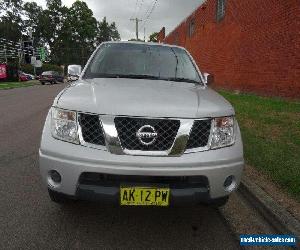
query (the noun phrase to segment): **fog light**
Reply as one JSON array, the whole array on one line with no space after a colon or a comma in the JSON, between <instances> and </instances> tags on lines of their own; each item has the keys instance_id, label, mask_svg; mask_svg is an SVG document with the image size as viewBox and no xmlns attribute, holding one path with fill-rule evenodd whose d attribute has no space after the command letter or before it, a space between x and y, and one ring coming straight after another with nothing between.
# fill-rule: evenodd
<instances>
[{"instance_id":1,"label":"fog light","mask_svg":"<svg viewBox=\"0 0 300 250\"><path fill-rule=\"evenodd\" d=\"M50 172L50 176L53 182L58 184L59 183L61 182L61 176L57 171L53 170L51 171Z\"/></svg>"},{"instance_id":2,"label":"fog light","mask_svg":"<svg viewBox=\"0 0 300 250\"><path fill-rule=\"evenodd\" d=\"M225 180L224 183L224 187L226 191L231 192L236 188L236 184L235 177L231 175L232 176L228 176Z\"/></svg>"}]
</instances>

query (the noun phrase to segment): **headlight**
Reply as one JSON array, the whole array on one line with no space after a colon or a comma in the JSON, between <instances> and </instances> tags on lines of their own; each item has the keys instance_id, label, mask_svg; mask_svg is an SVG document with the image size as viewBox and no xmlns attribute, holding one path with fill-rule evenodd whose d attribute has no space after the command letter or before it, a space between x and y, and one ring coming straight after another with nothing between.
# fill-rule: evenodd
<instances>
[{"instance_id":1,"label":"headlight","mask_svg":"<svg viewBox=\"0 0 300 250\"><path fill-rule=\"evenodd\" d=\"M53 107L51 113L52 111L51 118L51 128L52 136L55 138L65 141L78 144L79 143L78 134L77 120L77 116L76 112L72 111L68 111L56 108Z\"/></svg>"},{"instance_id":2,"label":"headlight","mask_svg":"<svg viewBox=\"0 0 300 250\"><path fill-rule=\"evenodd\" d=\"M235 140L234 129L234 117L220 117L222 118L217 118L213 119L213 127L211 144L211 148L214 149L228 146L233 145Z\"/></svg>"}]
</instances>

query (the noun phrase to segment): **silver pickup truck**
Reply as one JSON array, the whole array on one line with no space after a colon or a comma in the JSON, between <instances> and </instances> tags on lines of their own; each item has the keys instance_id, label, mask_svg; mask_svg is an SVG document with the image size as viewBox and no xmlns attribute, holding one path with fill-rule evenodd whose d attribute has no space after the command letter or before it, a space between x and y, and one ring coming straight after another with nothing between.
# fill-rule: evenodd
<instances>
[{"instance_id":1,"label":"silver pickup truck","mask_svg":"<svg viewBox=\"0 0 300 250\"><path fill-rule=\"evenodd\" d=\"M238 188L244 165L242 139L233 107L222 97L207 86L214 80L210 74L202 74L191 56L184 48L163 44L128 42L108 42L100 45L92 55L78 80L67 87L57 96L47 116L43 131L39 154L41 175L48 188L50 198L55 202L61 203L71 200L89 200L125 206L171 206L179 204L195 204L202 203L220 206L227 202L229 194Z\"/></svg>"}]
</instances>

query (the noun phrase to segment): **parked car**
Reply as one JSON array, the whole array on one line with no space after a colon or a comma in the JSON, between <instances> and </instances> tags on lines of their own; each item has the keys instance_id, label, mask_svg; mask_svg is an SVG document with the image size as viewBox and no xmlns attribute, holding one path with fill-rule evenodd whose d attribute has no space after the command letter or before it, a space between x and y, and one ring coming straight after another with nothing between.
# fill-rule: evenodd
<instances>
[{"instance_id":1,"label":"parked car","mask_svg":"<svg viewBox=\"0 0 300 250\"><path fill-rule=\"evenodd\" d=\"M55 202L65 202L71 199L100 201L114 203L123 206L172 206L180 203L191 204L206 203L220 206L226 203L230 194L237 189L240 182L244 164L242 139L234 110L230 103L208 86L214 80L211 75L201 73L191 56L184 48L170 45L129 42L107 42L99 46L89 60L79 80L66 88L55 99L46 119L43 131L39 153L41 175L48 188L50 198Z\"/></svg>"},{"instance_id":2,"label":"parked car","mask_svg":"<svg viewBox=\"0 0 300 250\"><path fill-rule=\"evenodd\" d=\"M27 75L22 72L20 73L19 74L19 80L22 81L28 81L29 80Z\"/></svg>"},{"instance_id":3,"label":"parked car","mask_svg":"<svg viewBox=\"0 0 300 250\"><path fill-rule=\"evenodd\" d=\"M59 72L55 71L47 71L42 73L39 80L41 83L43 85L48 82L48 83L53 84L55 84L59 82L63 83L64 82L64 78Z\"/></svg>"},{"instance_id":4,"label":"parked car","mask_svg":"<svg viewBox=\"0 0 300 250\"><path fill-rule=\"evenodd\" d=\"M31 74L28 74L23 72L23 76L24 74L27 78L27 80L34 80L35 78L35 76Z\"/></svg>"},{"instance_id":5,"label":"parked car","mask_svg":"<svg viewBox=\"0 0 300 250\"><path fill-rule=\"evenodd\" d=\"M81 66L79 65L69 65L68 68L68 76L67 81L70 82L78 80L81 72L82 70Z\"/></svg>"}]
</instances>

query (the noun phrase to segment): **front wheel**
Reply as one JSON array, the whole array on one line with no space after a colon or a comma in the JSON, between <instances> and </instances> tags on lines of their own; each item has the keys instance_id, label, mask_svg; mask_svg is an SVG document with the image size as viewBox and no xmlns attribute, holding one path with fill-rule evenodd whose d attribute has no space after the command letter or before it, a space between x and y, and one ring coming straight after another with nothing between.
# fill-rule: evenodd
<instances>
[{"instance_id":1,"label":"front wheel","mask_svg":"<svg viewBox=\"0 0 300 250\"><path fill-rule=\"evenodd\" d=\"M217 208L222 207L226 205L229 199L229 196L224 196L226 197L223 197L211 200L207 203L207 205Z\"/></svg>"},{"instance_id":2,"label":"front wheel","mask_svg":"<svg viewBox=\"0 0 300 250\"><path fill-rule=\"evenodd\" d=\"M65 195L61 193L56 192L50 189L48 189L48 193L51 200L56 203L60 204L64 204L69 202L72 200L69 198Z\"/></svg>"}]
</instances>

